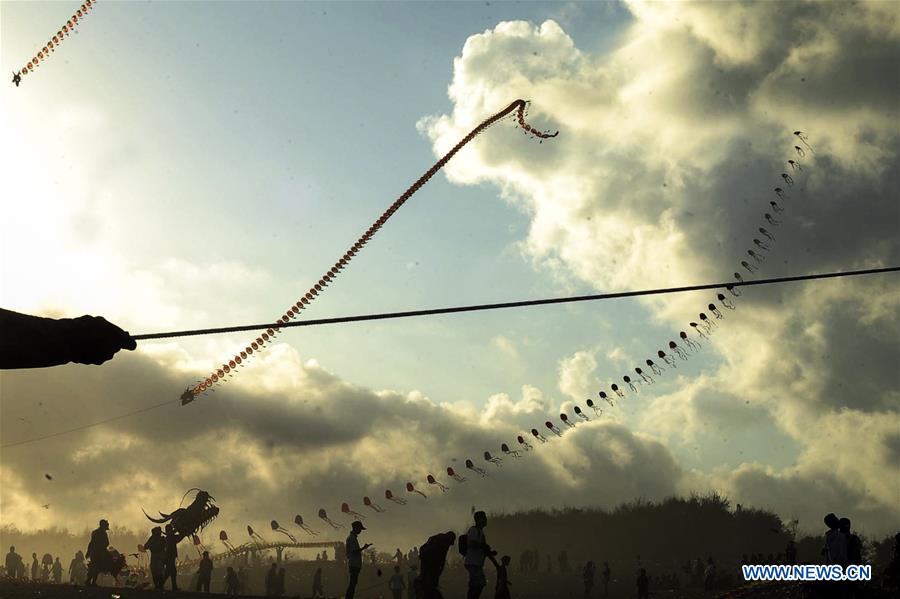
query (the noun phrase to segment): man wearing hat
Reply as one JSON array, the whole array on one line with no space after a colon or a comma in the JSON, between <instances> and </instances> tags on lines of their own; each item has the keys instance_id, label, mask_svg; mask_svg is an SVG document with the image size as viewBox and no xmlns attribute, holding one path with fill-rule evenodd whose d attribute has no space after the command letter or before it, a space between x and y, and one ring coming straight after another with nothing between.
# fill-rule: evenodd
<instances>
[{"instance_id":1,"label":"man wearing hat","mask_svg":"<svg viewBox=\"0 0 900 599\"><path fill-rule=\"evenodd\" d=\"M150 553L150 570L154 586L158 590L162 590L165 578L165 554L166 546L161 527L157 526L152 528L150 538L144 543L143 548Z\"/></svg>"},{"instance_id":2,"label":"man wearing hat","mask_svg":"<svg viewBox=\"0 0 900 599\"><path fill-rule=\"evenodd\" d=\"M357 520L351 524L351 531L346 540L346 555L349 567L349 581L347 589L345 593L345 599L353 599L359 575L362 565L362 552L373 545L367 543L360 548L358 540L358 536L360 532L366 529L361 521Z\"/></svg>"}]
</instances>

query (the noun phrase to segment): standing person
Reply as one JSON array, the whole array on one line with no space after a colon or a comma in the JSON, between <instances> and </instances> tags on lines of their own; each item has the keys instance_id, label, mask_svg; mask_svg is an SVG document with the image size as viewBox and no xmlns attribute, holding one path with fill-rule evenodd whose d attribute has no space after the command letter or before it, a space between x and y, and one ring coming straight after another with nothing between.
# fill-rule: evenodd
<instances>
[{"instance_id":1,"label":"standing person","mask_svg":"<svg viewBox=\"0 0 900 599\"><path fill-rule=\"evenodd\" d=\"M276 596L277 584L277 564L273 561L270 568L267 572L265 579L265 596L269 597Z\"/></svg>"},{"instance_id":2,"label":"standing person","mask_svg":"<svg viewBox=\"0 0 900 599\"><path fill-rule=\"evenodd\" d=\"M417 570L417 566L414 564L410 564L408 573L407 574L407 586L409 599L423 599L420 595L420 593L416 585L418 584L421 588L422 583Z\"/></svg>"},{"instance_id":3,"label":"standing person","mask_svg":"<svg viewBox=\"0 0 900 599\"><path fill-rule=\"evenodd\" d=\"M279 569L276 581L276 596L280 597L286 595L286 571L284 567L279 568Z\"/></svg>"},{"instance_id":4,"label":"standing person","mask_svg":"<svg viewBox=\"0 0 900 599\"><path fill-rule=\"evenodd\" d=\"M165 564L163 582L163 587L167 580L171 579L171 591L178 591L177 580L177 545L184 537L177 533L171 524L166 524L165 529Z\"/></svg>"},{"instance_id":5,"label":"standing person","mask_svg":"<svg viewBox=\"0 0 900 599\"><path fill-rule=\"evenodd\" d=\"M468 531L466 537L466 548L464 565L468 573L468 586L467 599L479 599L483 590L487 583L484 571L484 562L488 555L495 556L496 552L492 551L486 540L484 529L487 525L487 517L485 511L476 511L473 516L475 524Z\"/></svg>"},{"instance_id":6,"label":"standing person","mask_svg":"<svg viewBox=\"0 0 900 599\"><path fill-rule=\"evenodd\" d=\"M5 560L5 564L7 575L14 579L18 578L19 563L23 558L15 552L15 546L10 546L9 552L6 556Z\"/></svg>"},{"instance_id":7,"label":"standing person","mask_svg":"<svg viewBox=\"0 0 900 599\"><path fill-rule=\"evenodd\" d=\"M31 580L36 583L39 579L40 572L40 568L36 553L32 553L33 560L31 566Z\"/></svg>"},{"instance_id":8,"label":"standing person","mask_svg":"<svg viewBox=\"0 0 900 599\"><path fill-rule=\"evenodd\" d=\"M647 576L645 568L641 568L636 582L637 586L637 595L638 599L649 599L649 580Z\"/></svg>"},{"instance_id":9,"label":"standing person","mask_svg":"<svg viewBox=\"0 0 900 599\"><path fill-rule=\"evenodd\" d=\"M493 556L489 554L488 557L497 569L497 578L494 599L510 599L510 592L509 587L512 583L508 579L508 566L511 560L510 556L506 555L502 557L499 564Z\"/></svg>"},{"instance_id":10,"label":"standing person","mask_svg":"<svg viewBox=\"0 0 900 599\"><path fill-rule=\"evenodd\" d=\"M358 536L365 528L361 521L357 520L352 523L351 527L351 531L346 540L346 556L348 561L349 575L349 580L347 589L345 593L345 599L353 599L354 597L359 575L362 567L362 552L373 545L367 543L360 548L358 540Z\"/></svg>"},{"instance_id":11,"label":"standing person","mask_svg":"<svg viewBox=\"0 0 900 599\"><path fill-rule=\"evenodd\" d=\"M397 565L401 565L403 560L403 554L400 548L398 547L393 557L393 558Z\"/></svg>"},{"instance_id":12,"label":"standing person","mask_svg":"<svg viewBox=\"0 0 900 599\"><path fill-rule=\"evenodd\" d=\"M588 561L584 566L582 574L585 590L584 598L589 598L594 584L594 580L596 569L592 561Z\"/></svg>"},{"instance_id":13,"label":"standing person","mask_svg":"<svg viewBox=\"0 0 900 599\"><path fill-rule=\"evenodd\" d=\"M448 551L456 543L456 534L450 531L432 536L423 544L418 554L420 560L421 572L419 579L423 597L420 599L444 599L439 589L439 581L445 567ZM410 586L410 594L414 589L415 579Z\"/></svg>"},{"instance_id":14,"label":"standing person","mask_svg":"<svg viewBox=\"0 0 900 599\"><path fill-rule=\"evenodd\" d=\"M108 520L100 519L98 528L92 531L91 538L85 555L90 561L88 568L86 586L96 586L96 579L101 572L105 572L111 570L111 559L108 550L109 541L107 532L109 528Z\"/></svg>"},{"instance_id":15,"label":"standing person","mask_svg":"<svg viewBox=\"0 0 900 599\"><path fill-rule=\"evenodd\" d=\"M827 564L834 564L843 565L847 563L847 536L840 529L840 519L833 513L829 513L824 518L824 522L829 529L825 535L825 545L821 551L824 556Z\"/></svg>"},{"instance_id":16,"label":"standing person","mask_svg":"<svg viewBox=\"0 0 900 599\"><path fill-rule=\"evenodd\" d=\"M604 597L608 597L608 588L611 577L611 571L609 565L607 561L604 561L604 567L602 573L602 579L604 587Z\"/></svg>"},{"instance_id":17,"label":"standing person","mask_svg":"<svg viewBox=\"0 0 900 599\"><path fill-rule=\"evenodd\" d=\"M236 596L238 593L238 588L239 582L238 577L232 566L228 566L226 572L225 581L226 595L231 596Z\"/></svg>"},{"instance_id":18,"label":"standing person","mask_svg":"<svg viewBox=\"0 0 900 599\"><path fill-rule=\"evenodd\" d=\"M788 565L795 565L796 561L796 547L793 539L789 539L787 546L785 550L785 563Z\"/></svg>"},{"instance_id":19,"label":"standing person","mask_svg":"<svg viewBox=\"0 0 900 599\"><path fill-rule=\"evenodd\" d=\"M844 517L839 519L839 527L846 539L847 543L846 565L853 564L863 564L862 557L862 546L860 538L851 532L851 522L849 518Z\"/></svg>"},{"instance_id":20,"label":"standing person","mask_svg":"<svg viewBox=\"0 0 900 599\"><path fill-rule=\"evenodd\" d=\"M322 577L322 568L320 567L316 569L314 574L312 586L312 599L320 599L324 598L324 591Z\"/></svg>"},{"instance_id":21,"label":"standing person","mask_svg":"<svg viewBox=\"0 0 900 599\"><path fill-rule=\"evenodd\" d=\"M195 592L204 592L209 593L213 568L213 562L209 555L209 551L204 551L199 565L197 581Z\"/></svg>"},{"instance_id":22,"label":"standing person","mask_svg":"<svg viewBox=\"0 0 900 599\"><path fill-rule=\"evenodd\" d=\"M402 592L406 589L406 585L404 578L400 572L400 565L394 565L394 573L391 577L388 583L389 590L392 592L393 599L402 599Z\"/></svg>"},{"instance_id":23,"label":"standing person","mask_svg":"<svg viewBox=\"0 0 900 599\"><path fill-rule=\"evenodd\" d=\"M162 590L165 579L165 551L166 547L161 527L157 526L151 530L151 536L143 545L146 550L150 552L150 562L149 567L154 587L158 590Z\"/></svg>"},{"instance_id":24,"label":"standing person","mask_svg":"<svg viewBox=\"0 0 900 599\"><path fill-rule=\"evenodd\" d=\"M57 556L53 564L51 571L53 579L53 584L61 584L62 578L63 567L58 556Z\"/></svg>"},{"instance_id":25,"label":"standing person","mask_svg":"<svg viewBox=\"0 0 900 599\"><path fill-rule=\"evenodd\" d=\"M237 574L238 582L238 594L241 595L245 594L247 590L247 572L243 566L239 566Z\"/></svg>"},{"instance_id":26,"label":"standing person","mask_svg":"<svg viewBox=\"0 0 900 599\"><path fill-rule=\"evenodd\" d=\"M81 585L85 584L86 570L84 554L80 550L78 550L70 563L68 572L69 574L69 582L75 585Z\"/></svg>"},{"instance_id":27,"label":"standing person","mask_svg":"<svg viewBox=\"0 0 900 599\"><path fill-rule=\"evenodd\" d=\"M710 590L714 588L717 576L716 567L711 555L708 559L704 572L704 590ZM771 559L769 563L773 563Z\"/></svg>"}]
</instances>

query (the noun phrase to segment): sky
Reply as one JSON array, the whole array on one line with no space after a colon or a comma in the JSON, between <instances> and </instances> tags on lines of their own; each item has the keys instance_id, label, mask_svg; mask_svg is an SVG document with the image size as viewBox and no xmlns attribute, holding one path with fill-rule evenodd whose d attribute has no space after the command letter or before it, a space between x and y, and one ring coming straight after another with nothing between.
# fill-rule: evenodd
<instances>
[{"instance_id":1,"label":"sky","mask_svg":"<svg viewBox=\"0 0 900 599\"><path fill-rule=\"evenodd\" d=\"M51 317L99 314L134 334L273 321L298 299L407 187L478 123L519 97L531 101L528 122L560 135L539 145L506 120L477 138L404 205L303 316L309 318L728 281L754 239L790 156L803 164L759 275L776 276L897 265L900 216L900 11L893 3L595 3L493 2L100 2L59 49L20 85L1 87L0 303L7 308ZM131 528L148 527L140 509L169 511L192 486L210 490L223 511L217 529L239 529L352 505L413 481L432 497L387 511L371 535L387 542L410 542L466 520L471 505L494 511L570 505L608 507L629 500L717 490L736 502L770 509L814 532L827 511L849 516L867 534L888 534L900 522L900 320L896 278L888 275L745 289L700 351L604 413L529 453L443 494L424 481L498 446L593 395L656 353L714 298L708 292L401 320L292 329L218 391L182 408L177 403L52 439L2 448L0 460L0 522L30 529L62 523L80 531L102 516ZM0 439L5 446L124 414L171 399L246 345L252 335L232 334L148 342L98 368L77 365L0 374ZM19 69L74 10L74 2L1 2L0 67ZM815 150L798 159L792 130L804 130Z\"/></svg>"}]
</instances>

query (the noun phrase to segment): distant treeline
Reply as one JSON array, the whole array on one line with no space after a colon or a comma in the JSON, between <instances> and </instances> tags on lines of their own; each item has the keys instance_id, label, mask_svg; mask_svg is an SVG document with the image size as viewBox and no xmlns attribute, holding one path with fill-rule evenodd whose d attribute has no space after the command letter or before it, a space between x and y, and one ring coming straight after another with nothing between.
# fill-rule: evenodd
<instances>
[{"instance_id":1,"label":"distant treeline","mask_svg":"<svg viewBox=\"0 0 900 599\"><path fill-rule=\"evenodd\" d=\"M553 570L558 569L560 552L565 551L572 567L581 567L587 561L616 563L629 569L640 563L649 570L678 572L686 561L711 558L722 567L739 564L744 556L760 555L774 562L783 560L789 540L794 539L798 563L820 563L824 536L797 537L798 521L784 523L775 513L739 505L733 507L728 500L716 493L703 496L693 495L688 498L672 497L659 502L636 500L609 510L568 508L549 511L539 510L507 514L492 514L487 532L489 541L499 552L511 555L515 565L524 550L536 550L539 555L539 568L544 571L548 556ZM873 543L863 537L865 555L871 563L887 564L890 557L892 537ZM808 527L815 527L824 515L811 514L806 517Z\"/></svg>"}]
</instances>

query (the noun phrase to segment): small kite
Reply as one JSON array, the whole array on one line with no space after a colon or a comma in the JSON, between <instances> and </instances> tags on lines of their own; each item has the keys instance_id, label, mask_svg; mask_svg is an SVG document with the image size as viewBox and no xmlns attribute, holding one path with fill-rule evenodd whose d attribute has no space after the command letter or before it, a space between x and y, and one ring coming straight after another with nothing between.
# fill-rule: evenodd
<instances>
[{"instance_id":1,"label":"small kite","mask_svg":"<svg viewBox=\"0 0 900 599\"><path fill-rule=\"evenodd\" d=\"M478 474L483 477L485 477L488 475L484 469L477 466L474 463L471 459L466 459L465 464L466 468Z\"/></svg>"},{"instance_id":2,"label":"small kite","mask_svg":"<svg viewBox=\"0 0 900 599\"><path fill-rule=\"evenodd\" d=\"M298 526L303 530L312 536L318 536L319 532L306 525L301 515L297 514L294 519L294 523Z\"/></svg>"},{"instance_id":3,"label":"small kite","mask_svg":"<svg viewBox=\"0 0 900 599\"><path fill-rule=\"evenodd\" d=\"M446 492L449 488L443 484L435 478L432 474L428 474L426 479L429 485L436 486L443 492Z\"/></svg>"},{"instance_id":4,"label":"small kite","mask_svg":"<svg viewBox=\"0 0 900 599\"><path fill-rule=\"evenodd\" d=\"M386 510L375 503L367 496L363 496L363 504L376 512L385 512Z\"/></svg>"},{"instance_id":5,"label":"small kite","mask_svg":"<svg viewBox=\"0 0 900 599\"><path fill-rule=\"evenodd\" d=\"M321 508L318 512L318 517L335 529L339 529L343 528L343 525L335 522L329 518L325 509Z\"/></svg>"},{"instance_id":6,"label":"small kite","mask_svg":"<svg viewBox=\"0 0 900 599\"><path fill-rule=\"evenodd\" d=\"M235 547L231 544L228 538L227 531L221 530L219 534L219 539L223 544L229 551L234 551Z\"/></svg>"},{"instance_id":7,"label":"small kite","mask_svg":"<svg viewBox=\"0 0 900 599\"><path fill-rule=\"evenodd\" d=\"M360 520L365 520L365 516L357 512L352 510L347 502L343 502L341 505L341 512L349 516L354 517Z\"/></svg>"},{"instance_id":8,"label":"small kite","mask_svg":"<svg viewBox=\"0 0 900 599\"><path fill-rule=\"evenodd\" d=\"M407 503L406 499L401 498L394 495L390 489L386 489L385 492L385 498L390 501L391 501L400 505L406 505Z\"/></svg>"},{"instance_id":9,"label":"small kite","mask_svg":"<svg viewBox=\"0 0 900 599\"><path fill-rule=\"evenodd\" d=\"M455 472L453 468L448 466L446 470L448 475L449 476L456 481L462 483L467 481L467 478L464 477Z\"/></svg>"},{"instance_id":10,"label":"small kite","mask_svg":"<svg viewBox=\"0 0 900 599\"><path fill-rule=\"evenodd\" d=\"M270 524L272 530L276 532L280 533L288 537L292 542L297 543L297 539L288 531L279 525L279 524L276 520L272 520Z\"/></svg>"},{"instance_id":11,"label":"small kite","mask_svg":"<svg viewBox=\"0 0 900 599\"><path fill-rule=\"evenodd\" d=\"M492 456L489 451L485 451L483 455L485 460L494 464L499 467L501 466L502 458Z\"/></svg>"},{"instance_id":12,"label":"small kite","mask_svg":"<svg viewBox=\"0 0 900 599\"><path fill-rule=\"evenodd\" d=\"M424 498L427 499L427 495L420 491L421 490L416 489L412 482L407 482L405 486L408 493L413 493L418 494Z\"/></svg>"}]
</instances>

